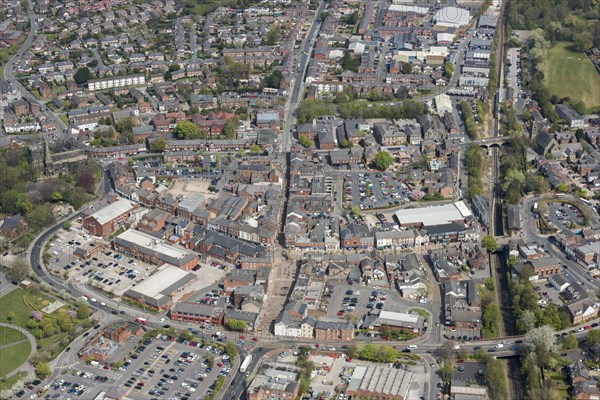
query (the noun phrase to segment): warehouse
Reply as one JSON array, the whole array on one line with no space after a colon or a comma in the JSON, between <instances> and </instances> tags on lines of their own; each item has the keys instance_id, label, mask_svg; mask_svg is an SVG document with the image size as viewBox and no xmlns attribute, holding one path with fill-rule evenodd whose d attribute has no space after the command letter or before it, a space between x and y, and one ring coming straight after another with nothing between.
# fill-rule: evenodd
<instances>
[{"instance_id":1,"label":"warehouse","mask_svg":"<svg viewBox=\"0 0 600 400\"><path fill-rule=\"evenodd\" d=\"M470 21L471 17L468 10L456 7L446 7L441 9L434 14L433 19L435 21L435 25L447 27L451 27L456 28L467 25Z\"/></svg>"},{"instance_id":2,"label":"warehouse","mask_svg":"<svg viewBox=\"0 0 600 400\"><path fill-rule=\"evenodd\" d=\"M198 264L198 255L188 250L171 244L147 234L137 231L133 229L129 229L116 237L113 243L116 250L120 251L128 255L142 260L157 265L166 263L188 271Z\"/></svg>"},{"instance_id":3,"label":"warehouse","mask_svg":"<svg viewBox=\"0 0 600 400\"><path fill-rule=\"evenodd\" d=\"M131 301L141 304L147 307L155 308L161 310L167 310L173 303L173 297L176 293L184 291L184 287L196 279L196 275L170 265L164 265L158 268L156 273L137 285L133 288L126 291L123 296Z\"/></svg>"},{"instance_id":4,"label":"warehouse","mask_svg":"<svg viewBox=\"0 0 600 400\"><path fill-rule=\"evenodd\" d=\"M377 366L357 366L353 372L350 381L346 390L347 395L354 397L374 398L384 400L402 400L406 399L412 380L412 373L406 369L400 369Z\"/></svg>"},{"instance_id":5,"label":"warehouse","mask_svg":"<svg viewBox=\"0 0 600 400\"><path fill-rule=\"evenodd\" d=\"M83 222L83 226L90 234L101 237L109 235L117 230L129 217L132 209L134 208L132 203L124 199L119 199L114 202L86 217Z\"/></svg>"},{"instance_id":6,"label":"warehouse","mask_svg":"<svg viewBox=\"0 0 600 400\"><path fill-rule=\"evenodd\" d=\"M401 227L424 227L440 225L452 223L464 223L465 219L472 216L472 213L462 200L458 202L438 206L424 207L418 208L402 209L396 212L395 215Z\"/></svg>"}]
</instances>

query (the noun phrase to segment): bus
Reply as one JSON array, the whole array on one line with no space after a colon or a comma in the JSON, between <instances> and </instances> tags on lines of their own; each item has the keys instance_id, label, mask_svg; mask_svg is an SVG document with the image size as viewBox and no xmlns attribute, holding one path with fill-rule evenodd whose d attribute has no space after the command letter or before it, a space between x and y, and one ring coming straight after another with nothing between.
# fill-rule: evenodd
<instances>
[{"instance_id":1,"label":"bus","mask_svg":"<svg viewBox=\"0 0 600 400\"><path fill-rule=\"evenodd\" d=\"M245 373L248 368L252 360L252 355L247 355L242 363L240 367L240 372Z\"/></svg>"},{"instance_id":2,"label":"bus","mask_svg":"<svg viewBox=\"0 0 600 400\"><path fill-rule=\"evenodd\" d=\"M147 320L146 318L138 317L135 320L135 322L142 325L146 325L147 324Z\"/></svg>"}]
</instances>

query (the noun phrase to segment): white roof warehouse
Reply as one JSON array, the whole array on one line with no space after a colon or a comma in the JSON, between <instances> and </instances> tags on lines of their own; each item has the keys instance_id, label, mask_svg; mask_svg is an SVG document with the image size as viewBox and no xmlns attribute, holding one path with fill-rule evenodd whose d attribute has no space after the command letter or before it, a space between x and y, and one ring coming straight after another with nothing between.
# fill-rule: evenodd
<instances>
[{"instance_id":1,"label":"white roof warehouse","mask_svg":"<svg viewBox=\"0 0 600 400\"><path fill-rule=\"evenodd\" d=\"M441 225L457 222L464 222L466 218L472 216L472 213L462 200L458 202L452 203L440 206L423 207L419 208L402 209L396 212L395 214L401 227L406 227L411 226L422 227Z\"/></svg>"},{"instance_id":2,"label":"white roof warehouse","mask_svg":"<svg viewBox=\"0 0 600 400\"><path fill-rule=\"evenodd\" d=\"M173 266L167 265L159 267L156 273L133 288L126 291L123 295L136 302L160 309L168 308L172 303L172 296L183 287L196 279L196 275Z\"/></svg>"}]
</instances>

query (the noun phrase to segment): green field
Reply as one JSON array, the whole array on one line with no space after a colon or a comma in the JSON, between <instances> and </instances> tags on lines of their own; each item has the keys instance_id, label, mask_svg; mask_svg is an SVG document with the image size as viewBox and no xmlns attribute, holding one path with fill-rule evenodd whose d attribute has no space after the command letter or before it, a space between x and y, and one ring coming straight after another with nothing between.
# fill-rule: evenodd
<instances>
[{"instance_id":1,"label":"green field","mask_svg":"<svg viewBox=\"0 0 600 400\"><path fill-rule=\"evenodd\" d=\"M25 340L24 342L0 349L0 369L0 376L3 376L13 371L26 361L31 351L31 346L28 340ZM0 327L0 341L1 345L5 345L26 339L23 334L10 328L4 327Z\"/></svg>"},{"instance_id":2,"label":"green field","mask_svg":"<svg viewBox=\"0 0 600 400\"><path fill-rule=\"evenodd\" d=\"M18 326L25 327L27 322L31 316L31 312L35 310L28 305L31 305L40 311L50 303L49 298L41 292L37 290L23 289L18 288L12 291L0 299L0 322L10 322ZM9 311L13 311L15 315L14 319L12 321L8 321L7 315Z\"/></svg>"},{"instance_id":3,"label":"green field","mask_svg":"<svg viewBox=\"0 0 600 400\"><path fill-rule=\"evenodd\" d=\"M17 342L26 339L26 336L22 333L16 330L12 329L8 327L0 326L0 346L2 346L11 343Z\"/></svg>"},{"instance_id":4,"label":"green field","mask_svg":"<svg viewBox=\"0 0 600 400\"><path fill-rule=\"evenodd\" d=\"M571 104L577 104L580 100L584 102L586 109L586 113L596 112L600 111L600 75L586 55L582 53L573 52L569 49L570 43L566 42L558 42L554 47L549 50L544 72L544 82L548 89L551 95L555 95L560 98L569 97Z\"/></svg>"}]
</instances>

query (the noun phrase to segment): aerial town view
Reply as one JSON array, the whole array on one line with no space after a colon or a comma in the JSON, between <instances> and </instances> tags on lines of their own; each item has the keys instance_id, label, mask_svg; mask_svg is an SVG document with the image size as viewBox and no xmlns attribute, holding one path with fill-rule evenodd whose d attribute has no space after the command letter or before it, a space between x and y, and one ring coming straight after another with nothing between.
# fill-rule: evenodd
<instances>
[{"instance_id":1,"label":"aerial town view","mask_svg":"<svg viewBox=\"0 0 600 400\"><path fill-rule=\"evenodd\" d=\"M600 0L0 0L0 399L123 400L600 400Z\"/></svg>"}]
</instances>

